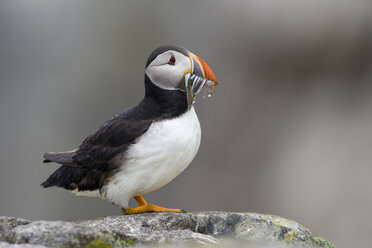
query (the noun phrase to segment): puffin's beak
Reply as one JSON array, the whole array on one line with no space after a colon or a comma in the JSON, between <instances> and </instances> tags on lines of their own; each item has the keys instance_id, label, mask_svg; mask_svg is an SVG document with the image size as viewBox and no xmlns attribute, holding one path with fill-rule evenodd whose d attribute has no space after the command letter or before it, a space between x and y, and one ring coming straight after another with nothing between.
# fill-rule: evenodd
<instances>
[{"instance_id":1,"label":"puffin's beak","mask_svg":"<svg viewBox=\"0 0 372 248\"><path fill-rule=\"evenodd\" d=\"M213 72L209 66L204 61L194 54L190 53L189 55L191 63L191 71L185 71L185 83L187 96L188 106L189 110L194 102L194 100L196 95L204 88L206 94L207 91L209 96L213 93L213 87L218 85L216 78Z\"/></svg>"},{"instance_id":2,"label":"puffin's beak","mask_svg":"<svg viewBox=\"0 0 372 248\"><path fill-rule=\"evenodd\" d=\"M213 82L214 82L214 85L212 86L217 86L218 84L215 75L207 63L193 53L190 53L190 57L192 61L192 73L193 73L204 78Z\"/></svg>"}]
</instances>

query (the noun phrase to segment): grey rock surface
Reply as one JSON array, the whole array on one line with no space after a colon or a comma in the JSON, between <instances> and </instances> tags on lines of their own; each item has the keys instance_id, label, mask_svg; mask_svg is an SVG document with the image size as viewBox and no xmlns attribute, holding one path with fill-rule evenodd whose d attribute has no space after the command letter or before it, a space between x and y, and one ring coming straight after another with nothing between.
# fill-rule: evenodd
<instances>
[{"instance_id":1,"label":"grey rock surface","mask_svg":"<svg viewBox=\"0 0 372 248\"><path fill-rule=\"evenodd\" d=\"M135 215L106 217L94 220L84 220L75 222L51 221L30 221L18 218L0 217L0 242L0 247L85 247L89 248L96 247L109 247L146 246L156 244L161 244L168 247L178 246L187 247L197 247L201 244L207 244L207 246L230 247L234 246L239 247L243 246L248 247L302 247L329 248L334 247L331 243L312 233L307 229L295 222L276 216L253 213L203 212L195 213L155 213ZM28 244L28 246L13 246L16 244Z\"/></svg>"},{"instance_id":2,"label":"grey rock surface","mask_svg":"<svg viewBox=\"0 0 372 248\"><path fill-rule=\"evenodd\" d=\"M24 244L13 244L5 242L0 242L0 248L47 248L46 246L40 245Z\"/></svg>"}]
</instances>

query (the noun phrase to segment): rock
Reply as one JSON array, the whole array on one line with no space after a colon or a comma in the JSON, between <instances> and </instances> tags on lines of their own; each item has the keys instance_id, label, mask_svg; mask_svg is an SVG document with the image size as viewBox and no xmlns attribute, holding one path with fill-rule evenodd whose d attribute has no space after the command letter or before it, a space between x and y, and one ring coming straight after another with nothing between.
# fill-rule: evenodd
<instances>
[{"instance_id":1,"label":"rock","mask_svg":"<svg viewBox=\"0 0 372 248\"><path fill-rule=\"evenodd\" d=\"M122 247L134 245L139 246L162 244L169 246L197 247L201 244L217 245L221 247L238 247L252 245L263 247L274 247L299 247L330 248L334 247L331 243L312 233L307 229L295 222L279 217L254 213L203 212L195 213L155 213L135 215L106 217L94 220L84 220L76 222L50 221L30 221L22 219L6 217L0 217L0 242L0 247L84 247L88 248L99 247ZM29 244L26 246L18 246L14 244Z\"/></svg>"},{"instance_id":2,"label":"rock","mask_svg":"<svg viewBox=\"0 0 372 248\"><path fill-rule=\"evenodd\" d=\"M12 244L5 242L0 242L0 248L47 248L46 246L40 245L24 244Z\"/></svg>"}]
</instances>

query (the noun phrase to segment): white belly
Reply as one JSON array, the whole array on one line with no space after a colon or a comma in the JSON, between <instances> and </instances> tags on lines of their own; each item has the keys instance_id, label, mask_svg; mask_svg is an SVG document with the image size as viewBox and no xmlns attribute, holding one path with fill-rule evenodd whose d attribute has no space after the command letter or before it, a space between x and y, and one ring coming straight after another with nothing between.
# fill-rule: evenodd
<instances>
[{"instance_id":1,"label":"white belly","mask_svg":"<svg viewBox=\"0 0 372 248\"><path fill-rule=\"evenodd\" d=\"M131 197L151 192L167 184L183 171L191 162L199 149L201 133L199 121L193 107L190 110L181 116L168 120L154 122L146 132L127 150L121 169L104 188L105 195L103 197L120 206L126 208Z\"/></svg>"}]
</instances>

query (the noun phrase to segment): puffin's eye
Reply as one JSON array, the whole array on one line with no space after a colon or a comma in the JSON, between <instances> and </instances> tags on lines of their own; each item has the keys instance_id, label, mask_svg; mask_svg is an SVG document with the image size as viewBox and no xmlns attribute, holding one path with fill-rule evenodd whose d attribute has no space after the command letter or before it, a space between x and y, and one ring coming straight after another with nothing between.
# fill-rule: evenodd
<instances>
[{"instance_id":1,"label":"puffin's eye","mask_svg":"<svg viewBox=\"0 0 372 248\"><path fill-rule=\"evenodd\" d=\"M176 61L175 56L172 55L169 59L168 64L173 65L175 65Z\"/></svg>"}]
</instances>

